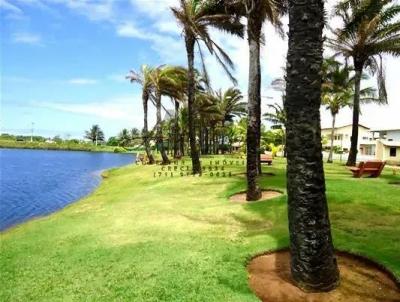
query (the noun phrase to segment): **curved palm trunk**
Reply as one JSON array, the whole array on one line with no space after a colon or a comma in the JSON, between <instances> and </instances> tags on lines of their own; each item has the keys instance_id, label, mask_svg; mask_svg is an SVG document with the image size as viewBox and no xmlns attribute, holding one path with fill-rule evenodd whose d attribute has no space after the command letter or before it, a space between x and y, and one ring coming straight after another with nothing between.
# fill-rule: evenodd
<instances>
[{"instance_id":1,"label":"curved palm trunk","mask_svg":"<svg viewBox=\"0 0 400 302\"><path fill-rule=\"evenodd\" d=\"M323 40L322 36L323 22L323 0L318 0L299 1L289 0L289 48L287 58L287 98L285 104L287 115L287 175L288 209L292 277L299 287L305 291L316 292L333 290L339 284L339 274L332 242L327 202L325 194L325 183L323 167L320 121L321 89L321 73Z\"/></svg>"},{"instance_id":2,"label":"curved palm trunk","mask_svg":"<svg viewBox=\"0 0 400 302\"><path fill-rule=\"evenodd\" d=\"M358 147L359 113L360 115L360 90L361 76L363 67L363 63L359 63L355 61L354 63L355 67L355 88L353 106L353 114L352 129L351 144L350 151L346 165L349 166L355 166L357 157Z\"/></svg>"},{"instance_id":3,"label":"curved palm trunk","mask_svg":"<svg viewBox=\"0 0 400 302\"><path fill-rule=\"evenodd\" d=\"M151 152L151 151L149 143L148 122L148 102L149 96L148 94L145 90L142 94L142 98L144 115L144 119L143 136L143 141L145 148L146 153L149 163L150 164L154 164L154 158Z\"/></svg>"},{"instance_id":4,"label":"curved palm trunk","mask_svg":"<svg viewBox=\"0 0 400 302\"><path fill-rule=\"evenodd\" d=\"M165 151L162 133L162 129L161 110L161 95L159 91L156 91L156 107L157 113L156 111L157 121L157 145L159 146L161 155L162 157L162 163L163 165L167 164L171 163L170 162L167 155Z\"/></svg>"},{"instance_id":5,"label":"curved palm trunk","mask_svg":"<svg viewBox=\"0 0 400 302\"><path fill-rule=\"evenodd\" d=\"M194 119L194 96L195 91L194 70L194 47L195 41L193 37L186 33L185 41L188 61L188 114L189 136L190 145L192 164L192 174L201 174L201 166L199 157L199 153L197 149L196 142L195 126Z\"/></svg>"},{"instance_id":6,"label":"curved palm trunk","mask_svg":"<svg viewBox=\"0 0 400 302\"><path fill-rule=\"evenodd\" d=\"M333 161L333 148L334 138L335 124L336 114L332 114L332 124L331 137L331 141L329 154L327 162L330 163L334 162Z\"/></svg>"},{"instance_id":7,"label":"curved palm trunk","mask_svg":"<svg viewBox=\"0 0 400 302\"><path fill-rule=\"evenodd\" d=\"M259 150L260 108L261 79L260 58L260 37L262 22L256 18L253 19L248 16L248 30L249 56L249 72L248 95L248 115L247 138L247 194L246 199L249 201L254 201L261 198L261 191L257 183L257 176L259 173Z\"/></svg>"}]
</instances>

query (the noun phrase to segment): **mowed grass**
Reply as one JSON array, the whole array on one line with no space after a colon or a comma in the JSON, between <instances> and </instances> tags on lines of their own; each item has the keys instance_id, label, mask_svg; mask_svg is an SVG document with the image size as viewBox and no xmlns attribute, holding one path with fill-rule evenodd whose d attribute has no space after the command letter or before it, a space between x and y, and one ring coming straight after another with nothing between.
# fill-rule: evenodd
<instances>
[{"instance_id":1,"label":"mowed grass","mask_svg":"<svg viewBox=\"0 0 400 302\"><path fill-rule=\"evenodd\" d=\"M249 204L233 204L228 199L231 194L245 190L244 165L236 165L224 168L235 173L232 177L158 177L159 166L131 166L109 171L101 186L91 195L57 213L20 225L1 234L1 248L0 301L254 301L258 300L248 287L246 267L247 260L255 254L287 246L288 242L286 195L268 201ZM384 265L400 278L400 186L388 183L400 179L387 169L379 179L353 179L345 167L338 164L325 164L328 197L335 247L366 256ZM263 188L278 189L285 193L285 161L276 159L272 167L264 167L264 172L272 172L276 176L263 176L260 181ZM211 159L205 158L204 164Z\"/></svg>"}]
</instances>

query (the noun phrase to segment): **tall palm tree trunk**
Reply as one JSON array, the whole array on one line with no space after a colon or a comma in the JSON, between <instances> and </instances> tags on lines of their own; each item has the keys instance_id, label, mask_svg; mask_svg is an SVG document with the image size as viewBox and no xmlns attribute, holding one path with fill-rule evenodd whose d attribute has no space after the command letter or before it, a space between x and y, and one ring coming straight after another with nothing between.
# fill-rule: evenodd
<instances>
[{"instance_id":1,"label":"tall palm tree trunk","mask_svg":"<svg viewBox=\"0 0 400 302\"><path fill-rule=\"evenodd\" d=\"M215 154L215 130L214 126L211 126L210 130L211 132L210 139L211 151L210 149L211 153L211 154Z\"/></svg>"},{"instance_id":2,"label":"tall palm tree trunk","mask_svg":"<svg viewBox=\"0 0 400 302\"><path fill-rule=\"evenodd\" d=\"M195 92L194 69L194 51L195 39L189 35L191 34L186 33L185 41L188 61L188 114L189 136L190 145L192 164L192 174L201 174L201 166L199 157L199 153L197 149L196 142L195 126L194 119L194 102Z\"/></svg>"},{"instance_id":3,"label":"tall palm tree trunk","mask_svg":"<svg viewBox=\"0 0 400 302\"><path fill-rule=\"evenodd\" d=\"M199 129L199 140L200 150L200 154L204 154L204 141L203 124L204 123L200 122Z\"/></svg>"},{"instance_id":4,"label":"tall palm tree trunk","mask_svg":"<svg viewBox=\"0 0 400 302\"><path fill-rule=\"evenodd\" d=\"M332 114L332 122L331 139L329 155L327 161L328 163L332 163L333 161L333 146L334 140L335 126L336 114Z\"/></svg>"},{"instance_id":5,"label":"tall palm tree trunk","mask_svg":"<svg viewBox=\"0 0 400 302\"><path fill-rule=\"evenodd\" d=\"M355 86L353 106L353 115L352 128L351 145L349 154L348 159L346 165L349 166L355 166L357 157L358 147L359 113L360 115L360 87L362 71L363 67L363 63L359 63L355 61L354 63L355 67Z\"/></svg>"},{"instance_id":6,"label":"tall palm tree trunk","mask_svg":"<svg viewBox=\"0 0 400 302\"><path fill-rule=\"evenodd\" d=\"M180 152L180 148L179 143L180 143L179 136L180 132L179 125L178 117L179 111L179 102L175 100L174 105L175 103L175 112L174 131L174 158L180 157L181 156Z\"/></svg>"},{"instance_id":7,"label":"tall palm tree trunk","mask_svg":"<svg viewBox=\"0 0 400 302\"><path fill-rule=\"evenodd\" d=\"M249 59L249 72L248 95L248 116L247 139L247 194L246 199L249 201L254 201L261 198L261 191L257 183L259 155L259 146L260 110L261 77L260 58L260 37L262 22L256 18L247 17L248 27Z\"/></svg>"},{"instance_id":8,"label":"tall palm tree trunk","mask_svg":"<svg viewBox=\"0 0 400 302\"><path fill-rule=\"evenodd\" d=\"M289 0L289 46L287 58L287 98L285 104L287 115L287 176L288 210L292 277L299 287L306 291L316 292L332 290L339 284L339 274L333 248L327 202L325 194L325 183L323 167L320 119L321 91L321 81L322 49L323 43L322 32L324 24L323 15L323 0L294 1Z\"/></svg>"},{"instance_id":9,"label":"tall palm tree trunk","mask_svg":"<svg viewBox=\"0 0 400 302\"><path fill-rule=\"evenodd\" d=\"M148 102L149 96L147 92L143 92L142 94L142 98L144 115L144 119L143 136L143 141L146 153L149 163L150 164L154 164L154 158L151 152L149 141L148 124Z\"/></svg>"},{"instance_id":10,"label":"tall palm tree trunk","mask_svg":"<svg viewBox=\"0 0 400 302\"><path fill-rule=\"evenodd\" d=\"M260 152L261 142L261 91L260 89L259 101L258 99L259 104L257 108L258 112L257 113L257 121L258 125L257 130L257 174L260 175L262 174L261 156ZM261 84L261 69L260 71L260 86Z\"/></svg>"},{"instance_id":11,"label":"tall palm tree trunk","mask_svg":"<svg viewBox=\"0 0 400 302\"><path fill-rule=\"evenodd\" d=\"M180 150L181 156L184 156L185 154L185 136L183 132L181 132L180 137Z\"/></svg>"},{"instance_id":12,"label":"tall palm tree trunk","mask_svg":"<svg viewBox=\"0 0 400 302\"><path fill-rule=\"evenodd\" d=\"M159 146L161 155L162 157L162 165L169 164L170 162L167 155L165 151L163 137L162 132L162 128L161 109L161 93L158 91L156 91L156 107L157 113L156 111L157 119L157 145Z\"/></svg>"},{"instance_id":13,"label":"tall palm tree trunk","mask_svg":"<svg viewBox=\"0 0 400 302\"><path fill-rule=\"evenodd\" d=\"M222 128L221 143L222 141L221 145L222 143L222 154L225 154L225 122L223 119L222 124Z\"/></svg>"}]
</instances>

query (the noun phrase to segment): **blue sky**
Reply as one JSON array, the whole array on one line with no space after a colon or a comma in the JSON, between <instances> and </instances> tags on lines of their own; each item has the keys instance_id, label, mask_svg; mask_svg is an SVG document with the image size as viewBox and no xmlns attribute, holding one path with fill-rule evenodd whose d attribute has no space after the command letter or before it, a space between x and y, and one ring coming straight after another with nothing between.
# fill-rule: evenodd
<instances>
[{"instance_id":1,"label":"blue sky","mask_svg":"<svg viewBox=\"0 0 400 302\"><path fill-rule=\"evenodd\" d=\"M152 20L138 10L134 1L54 1L17 0L6 2L2 0L2 40L1 44L2 56L2 109L1 120L2 132L26 133L34 121L36 133L52 136L56 134L79 137L92 123L98 123L105 131L107 136L114 135L124 127L141 127L140 88L123 79L130 69L138 69L142 63L157 65L163 63L165 58L155 51L148 37L136 37L134 25L128 20L141 20L137 22L144 28L151 28ZM175 63L185 63L174 59Z\"/></svg>"},{"instance_id":2,"label":"blue sky","mask_svg":"<svg viewBox=\"0 0 400 302\"><path fill-rule=\"evenodd\" d=\"M142 127L142 112L139 86L128 83L124 78L130 69L139 69L141 64L186 64L186 56L180 31L168 8L177 4L176 0L0 0L1 24L1 131L28 135L33 121L36 134L47 136L62 135L80 138L92 124L100 124L107 137L115 135L123 128ZM279 96L268 87L271 79L281 76L288 42L280 39L270 26L266 25L264 29L267 39L262 51L263 79L262 91L264 112L268 103L279 101ZM387 76L390 106L384 107L367 106L363 111L362 122L374 128L400 126L394 112L400 112L400 94L397 88L398 80L399 60L389 59L387 63ZM243 93L247 88L248 58L246 40L240 40L215 31L210 31L214 38L226 49L236 64L236 75ZM206 59L214 88L226 88L232 85L214 59L207 54ZM339 123L345 124L351 121L350 110L339 115ZM329 114L322 109L322 122L327 125L331 124ZM155 123L154 110L150 110L150 122ZM171 107L167 98L164 106Z\"/></svg>"}]
</instances>

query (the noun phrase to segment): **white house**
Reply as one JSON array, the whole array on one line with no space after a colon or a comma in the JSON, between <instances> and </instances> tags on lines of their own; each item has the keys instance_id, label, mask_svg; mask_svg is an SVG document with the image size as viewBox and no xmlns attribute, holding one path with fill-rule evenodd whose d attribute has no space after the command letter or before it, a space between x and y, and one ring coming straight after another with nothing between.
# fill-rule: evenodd
<instances>
[{"instance_id":1,"label":"white house","mask_svg":"<svg viewBox=\"0 0 400 302\"><path fill-rule=\"evenodd\" d=\"M369 128L363 125L359 125L358 134L358 147L359 154L366 155L375 155L375 142L372 134ZM350 124L342 126L334 128L334 139L333 144L335 148L338 148L346 152L350 151L351 143L352 125ZM324 141L323 148L330 148L332 128L322 128L321 133L322 137L328 138Z\"/></svg>"},{"instance_id":2,"label":"white house","mask_svg":"<svg viewBox=\"0 0 400 302\"><path fill-rule=\"evenodd\" d=\"M378 159L387 161L390 164L400 165L400 128L398 129L380 129L372 130L371 132L373 136L376 141L376 158Z\"/></svg>"}]
</instances>

